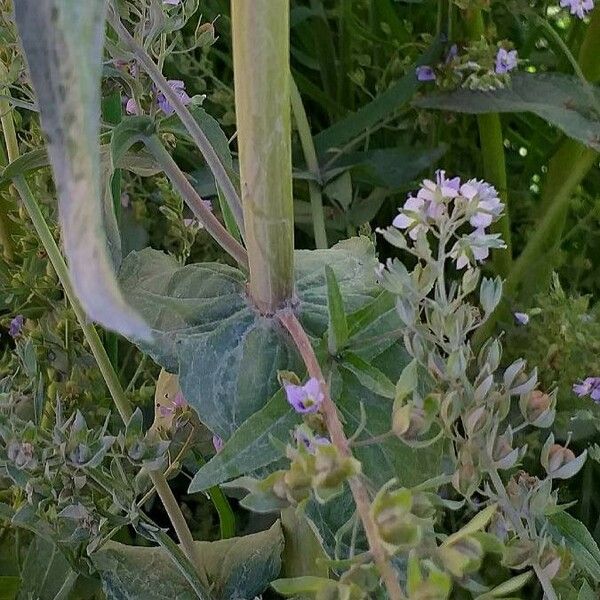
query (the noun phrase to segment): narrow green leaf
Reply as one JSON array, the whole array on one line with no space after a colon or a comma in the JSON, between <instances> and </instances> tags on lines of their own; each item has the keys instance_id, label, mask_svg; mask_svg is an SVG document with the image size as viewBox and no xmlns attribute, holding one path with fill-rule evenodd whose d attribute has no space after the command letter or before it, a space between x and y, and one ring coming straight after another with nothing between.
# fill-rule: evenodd
<instances>
[{"instance_id":1,"label":"narrow green leaf","mask_svg":"<svg viewBox=\"0 0 600 600\"><path fill-rule=\"evenodd\" d=\"M597 596L587 581L584 581L580 588L578 593L577 600L597 600Z\"/></svg>"},{"instance_id":2,"label":"narrow green leaf","mask_svg":"<svg viewBox=\"0 0 600 600\"><path fill-rule=\"evenodd\" d=\"M385 374L375 367L371 365L357 355L350 353L344 353L342 366L354 374L362 385L374 393L387 398L393 399L395 396L395 386Z\"/></svg>"},{"instance_id":3,"label":"narrow green leaf","mask_svg":"<svg viewBox=\"0 0 600 600\"><path fill-rule=\"evenodd\" d=\"M416 77L414 69L409 69L409 73L372 101L353 113L343 118L327 129L315 136L315 145L318 155L324 155L329 149L340 147L353 138L367 131L410 101L420 85ZM440 53L441 45L437 39L428 50L418 59L417 64L431 64Z\"/></svg>"},{"instance_id":4,"label":"narrow green leaf","mask_svg":"<svg viewBox=\"0 0 600 600\"><path fill-rule=\"evenodd\" d=\"M329 265L325 265L325 270L327 282L327 291L329 319L328 328L328 346L330 354L335 355L344 348L348 339L348 326L343 301L338 283L333 269Z\"/></svg>"},{"instance_id":5,"label":"narrow green leaf","mask_svg":"<svg viewBox=\"0 0 600 600\"><path fill-rule=\"evenodd\" d=\"M40 109L41 123L48 140L48 152L58 192L63 244L67 255L74 288L89 316L106 327L136 338L148 338L150 334L145 322L128 306L117 285L107 248L107 240L103 228L104 221L101 188L99 131L100 127L100 89L106 4L104 0L48 0L41 3L37 0L19 0L15 5L15 17Z\"/></svg>"},{"instance_id":6,"label":"narrow green leaf","mask_svg":"<svg viewBox=\"0 0 600 600\"><path fill-rule=\"evenodd\" d=\"M586 571L592 577L594 581L600 581L600 549L585 525L564 511L547 517L550 524L549 531L557 543L561 543L563 539L571 552L574 560L578 567Z\"/></svg>"},{"instance_id":7,"label":"narrow green leaf","mask_svg":"<svg viewBox=\"0 0 600 600\"><path fill-rule=\"evenodd\" d=\"M189 487L189 493L199 492L268 465L281 457L281 450L272 441L277 440L284 444L288 443L290 432L302 419L291 409L282 390L273 396L262 409L250 416L233 434L216 455L197 471Z\"/></svg>"}]
</instances>

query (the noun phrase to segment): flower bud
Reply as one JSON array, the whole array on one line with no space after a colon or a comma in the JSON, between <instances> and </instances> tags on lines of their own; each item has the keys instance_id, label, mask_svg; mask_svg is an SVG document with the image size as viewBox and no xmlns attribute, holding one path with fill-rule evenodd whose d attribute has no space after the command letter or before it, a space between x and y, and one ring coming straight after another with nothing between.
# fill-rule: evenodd
<instances>
[{"instance_id":1,"label":"flower bud","mask_svg":"<svg viewBox=\"0 0 600 600\"><path fill-rule=\"evenodd\" d=\"M555 443L553 433L548 438L542 449L541 457L540 461L545 470L552 479L567 479L573 476L582 468L587 456L587 451L576 457L573 451L568 448Z\"/></svg>"},{"instance_id":2,"label":"flower bud","mask_svg":"<svg viewBox=\"0 0 600 600\"><path fill-rule=\"evenodd\" d=\"M406 442L414 441L426 433L429 429L431 424L427 417L424 409L415 406L410 403L402 406L395 410L392 419L392 429L395 435Z\"/></svg>"},{"instance_id":3,"label":"flower bud","mask_svg":"<svg viewBox=\"0 0 600 600\"><path fill-rule=\"evenodd\" d=\"M473 572L479 569L484 553L481 543L474 536L466 536L447 546L440 546L438 549L439 556L446 570L456 577L461 579L466 574Z\"/></svg>"},{"instance_id":4,"label":"flower bud","mask_svg":"<svg viewBox=\"0 0 600 600\"><path fill-rule=\"evenodd\" d=\"M502 564L513 569L521 569L535 562L537 549L536 544L533 540L516 538L506 543L503 554Z\"/></svg>"},{"instance_id":5,"label":"flower bud","mask_svg":"<svg viewBox=\"0 0 600 600\"><path fill-rule=\"evenodd\" d=\"M522 394L519 404L523 416L528 423L537 427L545 428L550 426L554 420L555 415L556 393L548 394L536 389L526 394Z\"/></svg>"},{"instance_id":6,"label":"flower bud","mask_svg":"<svg viewBox=\"0 0 600 600\"><path fill-rule=\"evenodd\" d=\"M362 464L351 456L342 456L337 448L331 444L317 446L315 453L315 470L312 480L312 486L318 498L325 501L340 491L343 483L348 479L360 473Z\"/></svg>"}]
</instances>

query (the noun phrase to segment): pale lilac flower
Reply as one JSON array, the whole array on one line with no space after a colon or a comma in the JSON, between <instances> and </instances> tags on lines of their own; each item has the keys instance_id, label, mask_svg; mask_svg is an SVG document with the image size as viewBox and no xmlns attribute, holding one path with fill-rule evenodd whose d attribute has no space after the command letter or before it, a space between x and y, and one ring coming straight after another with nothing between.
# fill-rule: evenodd
<instances>
[{"instance_id":1,"label":"pale lilac flower","mask_svg":"<svg viewBox=\"0 0 600 600\"><path fill-rule=\"evenodd\" d=\"M9 334L13 339L21 335L22 329L24 325L25 320L23 316L19 314L12 319L10 323L9 330Z\"/></svg>"},{"instance_id":2,"label":"pale lilac flower","mask_svg":"<svg viewBox=\"0 0 600 600\"><path fill-rule=\"evenodd\" d=\"M517 51L515 50L508 51L504 48L500 48L496 56L495 69L496 74L505 74L511 71L517 67Z\"/></svg>"},{"instance_id":3,"label":"pale lilac flower","mask_svg":"<svg viewBox=\"0 0 600 600\"><path fill-rule=\"evenodd\" d=\"M482 180L471 179L460 187L460 195L469 200L473 200L476 196L478 200L478 209L469 220L470 224L477 229L486 228L501 214L504 207L494 186Z\"/></svg>"},{"instance_id":4,"label":"pale lilac flower","mask_svg":"<svg viewBox=\"0 0 600 600\"><path fill-rule=\"evenodd\" d=\"M163 0L163 4L172 5L179 5L181 2L181 0Z\"/></svg>"},{"instance_id":5,"label":"pale lilac flower","mask_svg":"<svg viewBox=\"0 0 600 600\"><path fill-rule=\"evenodd\" d=\"M569 8L572 15L576 15L578 18L583 19L589 11L590 12L594 7L594 0L560 0L560 6L564 8Z\"/></svg>"},{"instance_id":6,"label":"pale lilac flower","mask_svg":"<svg viewBox=\"0 0 600 600\"><path fill-rule=\"evenodd\" d=\"M417 194L417 198L426 201L426 212L428 217L434 220L440 219L446 212L446 204L451 200L458 196L461 184L459 176L448 180L444 170L436 170L436 182L426 179L422 181L420 189Z\"/></svg>"},{"instance_id":7,"label":"pale lilac flower","mask_svg":"<svg viewBox=\"0 0 600 600\"><path fill-rule=\"evenodd\" d=\"M573 385L572 389L575 394L580 397L587 396L589 395L595 402L600 402L600 377L588 377L583 380Z\"/></svg>"},{"instance_id":8,"label":"pale lilac flower","mask_svg":"<svg viewBox=\"0 0 600 600\"><path fill-rule=\"evenodd\" d=\"M427 227L423 222L425 218L424 212L425 204L425 200L418 197L409 196L405 203L399 215L394 218L392 225L399 229L409 229L409 236L414 240L416 240L420 231L426 231ZM416 215L412 214L407 214L403 211L408 211L408 213L416 213Z\"/></svg>"},{"instance_id":9,"label":"pale lilac flower","mask_svg":"<svg viewBox=\"0 0 600 600\"><path fill-rule=\"evenodd\" d=\"M456 44L453 44L450 48L445 59L445 64L448 64L452 62L455 57L457 57L458 53L458 49Z\"/></svg>"},{"instance_id":10,"label":"pale lilac flower","mask_svg":"<svg viewBox=\"0 0 600 600\"><path fill-rule=\"evenodd\" d=\"M416 68L416 74L418 81L425 82L432 81L436 81L436 76L434 71L432 67L427 65L423 65Z\"/></svg>"},{"instance_id":11,"label":"pale lilac flower","mask_svg":"<svg viewBox=\"0 0 600 600\"><path fill-rule=\"evenodd\" d=\"M318 411L324 399L324 395L322 391L320 382L315 378L311 378L303 385L296 385L289 383L284 384L288 402L298 413L314 413Z\"/></svg>"},{"instance_id":12,"label":"pale lilac flower","mask_svg":"<svg viewBox=\"0 0 600 600\"><path fill-rule=\"evenodd\" d=\"M523 325L524 326L528 324L530 320L530 316L526 313L522 312L514 312L514 316L515 320L519 325Z\"/></svg>"},{"instance_id":13,"label":"pale lilac flower","mask_svg":"<svg viewBox=\"0 0 600 600\"><path fill-rule=\"evenodd\" d=\"M125 192L121 194L120 201L122 208L129 208L131 204L130 197L128 193Z\"/></svg>"},{"instance_id":14,"label":"pale lilac flower","mask_svg":"<svg viewBox=\"0 0 600 600\"><path fill-rule=\"evenodd\" d=\"M179 391L175 396L169 405L160 405L160 413L162 417L170 416L175 414L178 409L185 409L188 405L181 391Z\"/></svg>"},{"instance_id":15,"label":"pale lilac flower","mask_svg":"<svg viewBox=\"0 0 600 600\"><path fill-rule=\"evenodd\" d=\"M214 434L212 438L213 447L217 453L220 452L224 445L224 443L223 439L219 436L215 434Z\"/></svg>"},{"instance_id":16,"label":"pale lilac flower","mask_svg":"<svg viewBox=\"0 0 600 600\"><path fill-rule=\"evenodd\" d=\"M483 228L479 228L461 239L455 244L450 253L450 257L456 261L456 268L460 270L471 264L472 259L476 262L482 262L489 257L491 247L504 248L507 246L500 240L499 234L488 235Z\"/></svg>"},{"instance_id":17,"label":"pale lilac flower","mask_svg":"<svg viewBox=\"0 0 600 600\"><path fill-rule=\"evenodd\" d=\"M168 84L177 95L179 99L184 105L188 105L191 101L191 99L185 90L185 85L183 81L179 80L168 80ZM175 111L175 110L162 92L158 91L157 94L157 103L160 109L168 116L172 115Z\"/></svg>"},{"instance_id":18,"label":"pale lilac flower","mask_svg":"<svg viewBox=\"0 0 600 600\"><path fill-rule=\"evenodd\" d=\"M134 115L138 115L139 111L137 103L134 98L129 98L126 103L125 108L127 114Z\"/></svg>"}]
</instances>

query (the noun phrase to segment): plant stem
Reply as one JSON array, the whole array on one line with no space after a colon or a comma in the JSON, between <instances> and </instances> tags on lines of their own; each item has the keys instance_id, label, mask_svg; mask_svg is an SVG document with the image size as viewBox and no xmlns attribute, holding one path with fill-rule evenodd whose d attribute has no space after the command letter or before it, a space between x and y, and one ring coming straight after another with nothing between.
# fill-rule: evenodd
<instances>
[{"instance_id":1,"label":"plant stem","mask_svg":"<svg viewBox=\"0 0 600 600\"><path fill-rule=\"evenodd\" d=\"M225 228L204 203L201 198L185 176L157 136L154 135L143 139L146 146L182 197L208 232L226 252L230 254L244 270L248 268L248 257L245 249Z\"/></svg>"},{"instance_id":2,"label":"plant stem","mask_svg":"<svg viewBox=\"0 0 600 600\"><path fill-rule=\"evenodd\" d=\"M328 246L321 188L322 182L320 169L307 117L301 97L293 78L290 73L290 82L291 104L305 160L309 171L315 180L309 179L308 184L315 241L316 248L327 248Z\"/></svg>"},{"instance_id":3,"label":"plant stem","mask_svg":"<svg viewBox=\"0 0 600 600\"><path fill-rule=\"evenodd\" d=\"M8 158L8 162L12 162L19 155L17 139L9 101L7 97L9 93L8 88L1 90L0 103L0 121L4 135L5 143L7 149L8 157L4 156L5 159ZM12 224L8 215L8 203L3 200L0 209L0 244L3 249L3 253L5 258L11 262L14 258L14 245L11 236ZM4 66L0 67L5 70Z\"/></svg>"},{"instance_id":4,"label":"plant stem","mask_svg":"<svg viewBox=\"0 0 600 600\"><path fill-rule=\"evenodd\" d=\"M127 423L132 414L132 409L106 351L94 326L88 322L85 314L73 289L66 264L38 205L24 177L20 176L14 179L14 184L27 210L54 269L72 306L82 330L96 361L122 420ZM163 475L159 472L153 470L149 475L163 504L182 546L184 552L192 564L199 570L193 538L177 502Z\"/></svg>"},{"instance_id":5,"label":"plant stem","mask_svg":"<svg viewBox=\"0 0 600 600\"><path fill-rule=\"evenodd\" d=\"M289 45L289 0L231 0L235 96L242 197L250 271L249 293L258 309L265 314L272 314L293 296L293 222Z\"/></svg>"},{"instance_id":6,"label":"plant stem","mask_svg":"<svg viewBox=\"0 0 600 600\"><path fill-rule=\"evenodd\" d=\"M144 49L130 34L120 20L116 11L112 5L109 8L107 19L119 37L134 55L140 64L171 105L179 117L206 161L206 162L228 202L242 236L244 231L244 221L241 203L235 187L224 166L209 140L185 105L181 101L178 95L170 86L158 67Z\"/></svg>"},{"instance_id":7,"label":"plant stem","mask_svg":"<svg viewBox=\"0 0 600 600\"><path fill-rule=\"evenodd\" d=\"M507 248L503 250L497 250L493 252L493 263L497 274L506 277L510 271L512 260L512 247L508 198L508 190L503 135L500 117L498 113L477 114L477 119L485 179L496 188L505 206L503 216L494 226L494 231L501 234ZM486 33L481 9L471 9L466 12L466 25L470 38L474 41L479 40Z\"/></svg>"},{"instance_id":8,"label":"plant stem","mask_svg":"<svg viewBox=\"0 0 600 600\"><path fill-rule=\"evenodd\" d=\"M290 334L305 364L310 376L316 378L320 383L324 398L322 409L328 431L332 442L343 456L348 457L352 456L348 439L346 437L334 403L331 398L328 387L309 339L302 326L292 311L287 309L277 313L278 319ZM373 558L386 587L390 600L404 600L404 594L398 580L398 576L388 559L370 511L370 498L366 487L360 476L350 478L349 483L359 515L361 519Z\"/></svg>"}]
</instances>

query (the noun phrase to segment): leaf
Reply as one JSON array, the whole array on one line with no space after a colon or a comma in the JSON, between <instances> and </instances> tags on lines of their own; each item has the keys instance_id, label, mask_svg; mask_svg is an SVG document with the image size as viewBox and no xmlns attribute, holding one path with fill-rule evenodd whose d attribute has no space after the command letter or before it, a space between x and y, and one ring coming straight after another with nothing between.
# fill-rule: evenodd
<instances>
[{"instance_id":1,"label":"leaf","mask_svg":"<svg viewBox=\"0 0 600 600\"><path fill-rule=\"evenodd\" d=\"M532 112L563 131L567 135L600 152L600 92L598 87L583 83L578 77L555 73L519 73L512 76L510 87L487 92L460 89L454 92L434 94L420 98L414 103L420 107L446 110L457 112L477 114L493 112Z\"/></svg>"},{"instance_id":2,"label":"leaf","mask_svg":"<svg viewBox=\"0 0 600 600\"><path fill-rule=\"evenodd\" d=\"M153 343L139 342L140 348L168 371L179 373L181 388L186 399L206 425L225 440L253 414L262 408L278 389L277 370L303 370L299 356L277 321L260 315L249 305L245 290L245 276L236 269L225 265L209 263L181 266L173 259L157 251L148 249L128 256L122 266L120 279L129 299L150 324L153 334ZM372 245L366 238L355 238L328 250L314 251L300 251L296 253L296 287L301 321L312 335L322 337L328 325L327 288L324 266L328 263L334 270L347 308L352 312L371 300L376 293L374 270L376 262Z\"/></svg>"},{"instance_id":3,"label":"leaf","mask_svg":"<svg viewBox=\"0 0 600 600\"><path fill-rule=\"evenodd\" d=\"M281 553L283 549L283 537L280 523L276 522L269 530L246 536L211 542L196 542L198 562L211 587L212 596L216 600L238 600L252 598L261 593L279 573L281 564ZM131 599L162 600L169 598L180 600L191 600L197 597L163 548L129 546L109 541L102 549L92 555L92 560L101 577L105 594L109 600Z\"/></svg>"},{"instance_id":4,"label":"leaf","mask_svg":"<svg viewBox=\"0 0 600 600\"><path fill-rule=\"evenodd\" d=\"M345 353L343 360L343 367L353 373L363 386L372 392L386 398L394 399L395 395L395 386L385 374L356 355L351 353Z\"/></svg>"},{"instance_id":5,"label":"leaf","mask_svg":"<svg viewBox=\"0 0 600 600\"><path fill-rule=\"evenodd\" d=\"M597 597L593 590L587 581L584 581L580 588L578 593L577 600L597 600Z\"/></svg>"},{"instance_id":6,"label":"leaf","mask_svg":"<svg viewBox=\"0 0 600 600\"><path fill-rule=\"evenodd\" d=\"M106 3L102 0L51 0L41 3L36 0L21 0L15 4L15 17L40 109L41 123L48 140L48 152L58 192L62 237L74 288L87 314L102 325L131 337L146 338L150 333L144 322L126 303L117 285L108 252L106 236L103 230L104 215L100 181L100 88Z\"/></svg>"},{"instance_id":7,"label":"leaf","mask_svg":"<svg viewBox=\"0 0 600 600\"><path fill-rule=\"evenodd\" d=\"M410 101L420 85L416 78L415 69L409 69L409 73L372 101L353 113L343 118L315 136L314 141L318 155L324 155L332 148L340 147L353 138L367 131ZM428 64L434 61L440 53L441 45L437 39L432 45L418 60L416 64Z\"/></svg>"},{"instance_id":8,"label":"leaf","mask_svg":"<svg viewBox=\"0 0 600 600\"><path fill-rule=\"evenodd\" d=\"M281 457L281 450L272 440L277 440L284 444L288 442L290 433L302 419L292 410L283 392L279 390L264 407L252 415L236 430L218 453L197 471L189 487L189 493L203 491L211 487L236 478L271 464Z\"/></svg>"},{"instance_id":9,"label":"leaf","mask_svg":"<svg viewBox=\"0 0 600 600\"><path fill-rule=\"evenodd\" d=\"M394 190L400 189L404 187L424 170L429 168L439 160L446 152L446 146L441 146L433 149L421 149L412 147L375 149L363 152L351 152L342 154L332 163L334 168L351 168L352 180L356 183L364 183L374 186L380 186Z\"/></svg>"},{"instance_id":10,"label":"leaf","mask_svg":"<svg viewBox=\"0 0 600 600\"><path fill-rule=\"evenodd\" d=\"M329 318L328 331L328 340L329 352L335 355L344 347L348 339L348 328L343 301L338 283L333 269L329 265L325 265L325 270L326 274Z\"/></svg>"},{"instance_id":11,"label":"leaf","mask_svg":"<svg viewBox=\"0 0 600 600\"><path fill-rule=\"evenodd\" d=\"M571 552L574 561L578 567L586 571L591 576L594 581L600 581L600 549L592 536L583 523L565 512L561 512L549 516L548 521L550 525L549 530L550 534L557 543L561 543L563 539L567 547Z\"/></svg>"},{"instance_id":12,"label":"leaf","mask_svg":"<svg viewBox=\"0 0 600 600\"><path fill-rule=\"evenodd\" d=\"M63 585L71 570L69 564L54 543L39 536L35 536L29 547L23 568L22 577L23 582L18 596L19 600L27 600L32 597L41 600L53 600Z\"/></svg>"}]
</instances>

